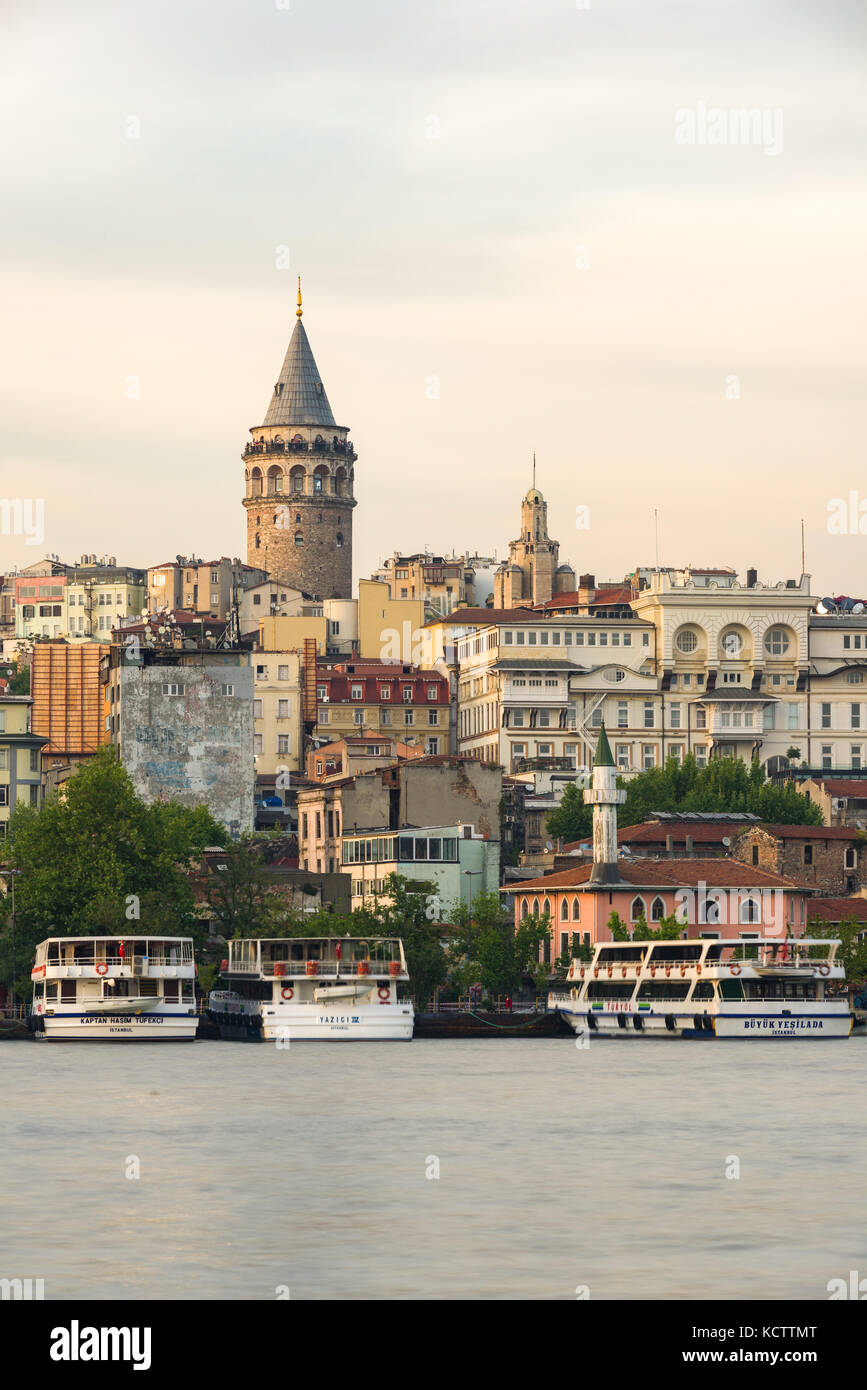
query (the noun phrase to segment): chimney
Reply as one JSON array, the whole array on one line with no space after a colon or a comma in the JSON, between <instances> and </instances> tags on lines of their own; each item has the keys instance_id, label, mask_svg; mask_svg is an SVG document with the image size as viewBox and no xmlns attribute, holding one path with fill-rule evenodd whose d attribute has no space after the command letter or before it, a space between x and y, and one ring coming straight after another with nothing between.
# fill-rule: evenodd
<instances>
[{"instance_id":1,"label":"chimney","mask_svg":"<svg viewBox=\"0 0 867 1390\"><path fill-rule=\"evenodd\" d=\"M753 568L747 569L746 584L748 588L755 588L757 585L757 569Z\"/></svg>"}]
</instances>

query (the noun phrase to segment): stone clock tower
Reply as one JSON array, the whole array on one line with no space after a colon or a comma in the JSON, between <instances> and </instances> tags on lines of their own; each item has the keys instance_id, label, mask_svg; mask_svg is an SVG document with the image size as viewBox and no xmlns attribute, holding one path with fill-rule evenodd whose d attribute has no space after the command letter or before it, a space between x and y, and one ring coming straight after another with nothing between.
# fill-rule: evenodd
<instances>
[{"instance_id":1,"label":"stone clock tower","mask_svg":"<svg viewBox=\"0 0 867 1390\"><path fill-rule=\"evenodd\" d=\"M336 424L302 321L300 277L295 328L262 425L251 428L251 442L244 448L245 492L243 503L247 516L247 562L316 598L350 598L352 590L352 512L354 508L354 465L357 458L346 428Z\"/></svg>"}]
</instances>

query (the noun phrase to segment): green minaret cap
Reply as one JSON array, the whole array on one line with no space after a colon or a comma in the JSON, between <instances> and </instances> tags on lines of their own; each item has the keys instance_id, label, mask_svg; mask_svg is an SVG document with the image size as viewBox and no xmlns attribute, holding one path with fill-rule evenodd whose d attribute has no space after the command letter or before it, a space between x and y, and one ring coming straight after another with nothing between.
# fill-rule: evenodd
<instances>
[{"instance_id":1,"label":"green minaret cap","mask_svg":"<svg viewBox=\"0 0 867 1390\"><path fill-rule=\"evenodd\" d=\"M608 766L612 767L615 765L604 724L604 721L601 726L599 738L594 759L594 767Z\"/></svg>"}]
</instances>

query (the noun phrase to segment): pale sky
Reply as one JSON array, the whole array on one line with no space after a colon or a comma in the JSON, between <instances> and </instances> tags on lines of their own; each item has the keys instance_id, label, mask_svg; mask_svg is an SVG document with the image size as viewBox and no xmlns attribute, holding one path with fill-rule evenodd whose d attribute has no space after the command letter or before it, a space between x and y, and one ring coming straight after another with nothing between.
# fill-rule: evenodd
<instances>
[{"instance_id":1,"label":"pale sky","mask_svg":"<svg viewBox=\"0 0 867 1390\"><path fill-rule=\"evenodd\" d=\"M802 516L815 592L867 597L866 536L828 534L828 504L855 491L867 517L864 387L865 261L865 8L860 0L589 0L373 0L147 0L5 0L0 17L3 359L0 374L0 496L45 498L45 545L0 535L0 570L55 552L69 562L90 551L143 567L183 553L244 555L241 449L264 414L294 321L295 275L303 275L305 325L338 423L350 426L358 453L354 537L357 578L395 549L474 549L503 556L516 533L533 450L561 558L602 580L655 561L652 509L658 506L663 564L757 566L763 581L798 575ZM779 123L780 145L676 143L677 112L757 108ZM576 508L587 506L590 529L576 530Z\"/></svg>"}]
</instances>

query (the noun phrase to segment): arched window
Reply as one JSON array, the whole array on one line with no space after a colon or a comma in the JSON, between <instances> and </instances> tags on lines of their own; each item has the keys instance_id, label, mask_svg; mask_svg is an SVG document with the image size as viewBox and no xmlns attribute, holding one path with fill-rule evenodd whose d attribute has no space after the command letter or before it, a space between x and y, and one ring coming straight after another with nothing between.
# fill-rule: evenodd
<instances>
[{"instance_id":1,"label":"arched window","mask_svg":"<svg viewBox=\"0 0 867 1390\"><path fill-rule=\"evenodd\" d=\"M304 486L306 475L306 470L302 467L297 465L290 470L290 491L296 494L300 494L304 492Z\"/></svg>"},{"instance_id":2,"label":"arched window","mask_svg":"<svg viewBox=\"0 0 867 1390\"><path fill-rule=\"evenodd\" d=\"M267 482L267 489L270 494L278 493L282 493L283 489L283 473L281 468L277 465L273 465L268 469Z\"/></svg>"},{"instance_id":3,"label":"arched window","mask_svg":"<svg viewBox=\"0 0 867 1390\"><path fill-rule=\"evenodd\" d=\"M550 915L550 900L546 897L543 903L543 915Z\"/></svg>"},{"instance_id":4,"label":"arched window","mask_svg":"<svg viewBox=\"0 0 867 1390\"><path fill-rule=\"evenodd\" d=\"M846 849L845 854L845 867L848 869L854 869L857 865L857 851L852 847Z\"/></svg>"},{"instance_id":5,"label":"arched window","mask_svg":"<svg viewBox=\"0 0 867 1390\"><path fill-rule=\"evenodd\" d=\"M656 922L661 921L665 914L665 909L664 901L657 895L653 901L651 907L651 921Z\"/></svg>"},{"instance_id":6,"label":"arched window","mask_svg":"<svg viewBox=\"0 0 867 1390\"><path fill-rule=\"evenodd\" d=\"M748 897L740 903L740 923L747 924L759 922L761 917L759 903L752 897Z\"/></svg>"},{"instance_id":7,"label":"arched window","mask_svg":"<svg viewBox=\"0 0 867 1390\"><path fill-rule=\"evenodd\" d=\"M573 899L572 908L572 921L580 921L580 901L577 897Z\"/></svg>"},{"instance_id":8,"label":"arched window","mask_svg":"<svg viewBox=\"0 0 867 1390\"><path fill-rule=\"evenodd\" d=\"M568 899L564 898L561 903L560 914L560 918L561 922L569 920L569 906Z\"/></svg>"},{"instance_id":9,"label":"arched window","mask_svg":"<svg viewBox=\"0 0 867 1390\"><path fill-rule=\"evenodd\" d=\"M262 472L258 467L254 467L251 474L251 496L259 496L262 492Z\"/></svg>"},{"instance_id":10,"label":"arched window","mask_svg":"<svg viewBox=\"0 0 867 1390\"><path fill-rule=\"evenodd\" d=\"M301 532L296 532L294 538L294 543L297 548L303 545L303 536Z\"/></svg>"},{"instance_id":11,"label":"arched window","mask_svg":"<svg viewBox=\"0 0 867 1390\"><path fill-rule=\"evenodd\" d=\"M790 644L789 635L783 627L771 627L765 635L764 644L766 653L771 656L784 656L788 652Z\"/></svg>"},{"instance_id":12,"label":"arched window","mask_svg":"<svg viewBox=\"0 0 867 1390\"><path fill-rule=\"evenodd\" d=\"M261 543L261 539L258 533L255 537L255 548L259 550Z\"/></svg>"},{"instance_id":13,"label":"arched window","mask_svg":"<svg viewBox=\"0 0 867 1390\"><path fill-rule=\"evenodd\" d=\"M630 908L630 920L634 922L644 915L646 919L646 910L644 901L642 897L636 896L632 901Z\"/></svg>"},{"instance_id":14,"label":"arched window","mask_svg":"<svg viewBox=\"0 0 867 1390\"><path fill-rule=\"evenodd\" d=\"M537 918L539 915L539 902L538 898L535 898L533 904L533 913Z\"/></svg>"},{"instance_id":15,"label":"arched window","mask_svg":"<svg viewBox=\"0 0 867 1390\"><path fill-rule=\"evenodd\" d=\"M521 906L521 913L520 913L522 921L526 919L528 915L529 911L528 903L526 899L523 899Z\"/></svg>"},{"instance_id":16,"label":"arched window","mask_svg":"<svg viewBox=\"0 0 867 1390\"><path fill-rule=\"evenodd\" d=\"M342 533L338 532L336 538L336 548L342 548L344 543L344 539Z\"/></svg>"}]
</instances>

